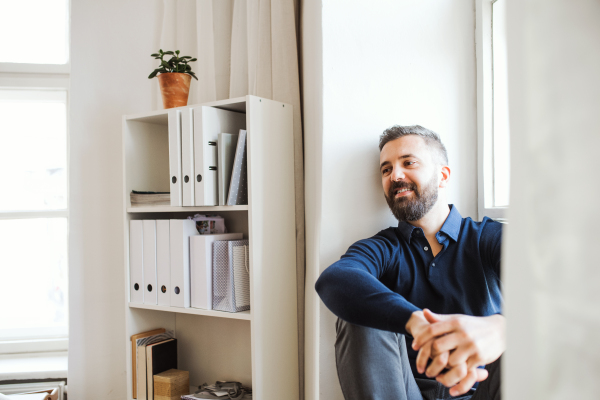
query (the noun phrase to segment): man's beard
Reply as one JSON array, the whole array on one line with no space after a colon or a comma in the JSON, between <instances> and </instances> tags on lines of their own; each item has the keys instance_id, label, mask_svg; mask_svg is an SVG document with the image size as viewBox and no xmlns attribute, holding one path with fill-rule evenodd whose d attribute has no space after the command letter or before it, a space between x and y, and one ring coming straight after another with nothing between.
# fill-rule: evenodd
<instances>
[{"instance_id":1,"label":"man's beard","mask_svg":"<svg viewBox=\"0 0 600 400\"><path fill-rule=\"evenodd\" d=\"M415 221L419 220L427 214L432 207L436 204L438 197L438 184L435 172L432 178L422 189L422 194L418 191L417 186L413 183L399 181L393 182L388 192L385 196L390 209L398 221ZM406 188L413 191L415 198L409 199L410 195L397 198L395 198L394 190Z\"/></svg>"}]
</instances>

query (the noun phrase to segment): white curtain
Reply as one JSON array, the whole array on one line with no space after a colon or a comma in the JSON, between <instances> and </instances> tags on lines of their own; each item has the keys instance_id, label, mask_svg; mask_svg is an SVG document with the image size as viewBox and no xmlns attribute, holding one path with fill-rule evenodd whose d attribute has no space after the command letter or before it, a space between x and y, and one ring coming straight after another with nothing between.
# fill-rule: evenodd
<instances>
[{"instance_id":1,"label":"white curtain","mask_svg":"<svg viewBox=\"0 0 600 400\"><path fill-rule=\"evenodd\" d=\"M284 102L293 105L294 115L295 181L297 254L299 364L301 399L303 398L304 344L304 281L305 269L304 214L303 139L302 132L297 39L297 0L164 0L164 15L160 45L163 50L180 50L182 55L188 55L198 58L197 62L191 64L198 78L197 84L192 84L188 105L243 96L249 94Z\"/></svg>"}]
</instances>

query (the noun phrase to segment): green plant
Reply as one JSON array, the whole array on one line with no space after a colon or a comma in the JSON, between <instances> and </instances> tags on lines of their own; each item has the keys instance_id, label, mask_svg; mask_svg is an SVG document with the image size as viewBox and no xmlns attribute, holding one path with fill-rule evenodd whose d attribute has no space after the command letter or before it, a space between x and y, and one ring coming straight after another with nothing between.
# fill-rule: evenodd
<instances>
[{"instance_id":1,"label":"green plant","mask_svg":"<svg viewBox=\"0 0 600 400\"><path fill-rule=\"evenodd\" d=\"M161 48L158 53L151 54L152 57L160 60L160 66L151 73L148 77L150 79L155 77L160 73L185 73L191 75L194 79L198 80L198 79L188 63L191 62L197 61L197 59L189 56L183 56L179 57L180 50L163 52ZM167 55L171 55L172 56L170 60L166 61L162 58Z\"/></svg>"}]
</instances>

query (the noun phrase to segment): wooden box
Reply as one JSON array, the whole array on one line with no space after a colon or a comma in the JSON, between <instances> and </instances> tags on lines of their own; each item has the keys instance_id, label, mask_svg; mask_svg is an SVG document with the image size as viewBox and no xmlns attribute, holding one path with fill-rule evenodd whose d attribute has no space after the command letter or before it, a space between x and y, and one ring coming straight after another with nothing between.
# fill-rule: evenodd
<instances>
[{"instance_id":1,"label":"wooden box","mask_svg":"<svg viewBox=\"0 0 600 400\"><path fill-rule=\"evenodd\" d=\"M182 395L189 394L189 371L183 371L175 369L171 369L164 372L154 375L154 400L179 400Z\"/></svg>"}]
</instances>

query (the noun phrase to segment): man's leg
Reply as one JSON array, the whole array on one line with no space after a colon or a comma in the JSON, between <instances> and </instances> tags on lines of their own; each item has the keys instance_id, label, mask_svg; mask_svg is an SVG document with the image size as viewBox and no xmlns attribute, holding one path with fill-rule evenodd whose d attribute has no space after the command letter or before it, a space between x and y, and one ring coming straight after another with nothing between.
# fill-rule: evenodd
<instances>
[{"instance_id":1,"label":"man's leg","mask_svg":"<svg viewBox=\"0 0 600 400\"><path fill-rule=\"evenodd\" d=\"M501 356L499 359L485 367L489 374L487 379L479 384L475 393L470 400L501 400L501 384L500 380L501 374Z\"/></svg>"},{"instance_id":2,"label":"man's leg","mask_svg":"<svg viewBox=\"0 0 600 400\"><path fill-rule=\"evenodd\" d=\"M336 326L337 337L335 346L337 370L342 390L346 400L422 400L423 398L414 378L408 360L404 335L355 325L342 320L338 319Z\"/></svg>"}]
</instances>

